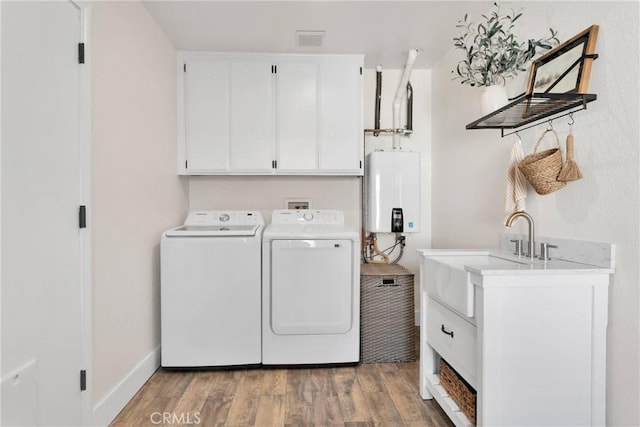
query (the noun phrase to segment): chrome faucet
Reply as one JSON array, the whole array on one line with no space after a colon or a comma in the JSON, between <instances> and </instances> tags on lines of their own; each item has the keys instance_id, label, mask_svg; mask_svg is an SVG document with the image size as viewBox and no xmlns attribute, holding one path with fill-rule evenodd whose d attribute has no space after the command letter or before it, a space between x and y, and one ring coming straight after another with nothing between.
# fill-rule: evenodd
<instances>
[{"instance_id":1,"label":"chrome faucet","mask_svg":"<svg viewBox=\"0 0 640 427\"><path fill-rule=\"evenodd\" d=\"M528 223L528 227L529 239L527 247L527 253L524 255L528 257L532 260L535 258L535 245L534 226L534 222L532 217L524 211L517 211L509 216L505 224L507 227L511 227L514 220L519 217L522 217L526 219Z\"/></svg>"}]
</instances>

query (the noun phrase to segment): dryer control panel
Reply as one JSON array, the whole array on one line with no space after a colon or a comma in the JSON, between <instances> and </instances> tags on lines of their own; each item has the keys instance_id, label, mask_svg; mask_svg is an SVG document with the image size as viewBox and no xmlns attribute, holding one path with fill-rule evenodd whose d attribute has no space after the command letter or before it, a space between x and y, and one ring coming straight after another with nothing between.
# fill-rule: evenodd
<instances>
[{"instance_id":1,"label":"dryer control panel","mask_svg":"<svg viewBox=\"0 0 640 427\"><path fill-rule=\"evenodd\" d=\"M344 225L344 215L342 211L336 210L322 210L314 209L312 210L274 210L272 214L272 224L297 224L301 225L310 224L335 225Z\"/></svg>"}]
</instances>

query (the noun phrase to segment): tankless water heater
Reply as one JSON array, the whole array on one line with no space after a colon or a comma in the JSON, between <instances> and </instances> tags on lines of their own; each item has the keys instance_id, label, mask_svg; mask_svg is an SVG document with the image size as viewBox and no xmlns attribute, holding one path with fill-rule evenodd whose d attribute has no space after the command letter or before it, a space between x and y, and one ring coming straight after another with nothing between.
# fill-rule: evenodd
<instances>
[{"instance_id":1,"label":"tankless water heater","mask_svg":"<svg viewBox=\"0 0 640 427\"><path fill-rule=\"evenodd\" d=\"M416 152L392 151L378 151L367 154L365 171L366 181L366 227L368 232L377 232L389 233L393 232L406 233L418 232L420 224L420 154Z\"/></svg>"}]
</instances>

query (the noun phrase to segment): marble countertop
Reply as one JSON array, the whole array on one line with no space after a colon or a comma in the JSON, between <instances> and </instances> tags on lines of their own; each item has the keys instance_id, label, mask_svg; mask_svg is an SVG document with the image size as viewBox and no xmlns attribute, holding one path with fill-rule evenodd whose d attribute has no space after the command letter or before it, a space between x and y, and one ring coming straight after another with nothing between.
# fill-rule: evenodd
<instances>
[{"instance_id":1,"label":"marble countertop","mask_svg":"<svg viewBox=\"0 0 640 427\"><path fill-rule=\"evenodd\" d=\"M509 252L491 249L420 249L416 251L423 257L427 257L465 271L482 275L509 275L513 274L522 275L571 274L612 274L615 270L606 267L578 262L556 259L545 261L537 259L531 259L523 256L519 257Z\"/></svg>"}]
</instances>

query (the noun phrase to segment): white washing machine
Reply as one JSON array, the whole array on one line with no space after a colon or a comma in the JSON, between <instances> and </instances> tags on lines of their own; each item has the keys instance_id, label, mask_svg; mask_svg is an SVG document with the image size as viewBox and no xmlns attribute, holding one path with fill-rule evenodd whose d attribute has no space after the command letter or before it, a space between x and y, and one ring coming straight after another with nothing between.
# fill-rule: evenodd
<instances>
[{"instance_id":1,"label":"white washing machine","mask_svg":"<svg viewBox=\"0 0 640 427\"><path fill-rule=\"evenodd\" d=\"M260 212L242 211L201 211L189 213L183 226L166 231L161 238L161 361L162 367L197 367L261 364L261 239L264 223Z\"/></svg>"},{"instance_id":2,"label":"white washing machine","mask_svg":"<svg viewBox=\"0 0 640 427\"><path fill-rule=\"evenodd\" d=\"M331 210L275 210L272 215L272 222L263 233L262 363L266 365L292 365L354 363L359 361L360 321L359 232L345 226L343 212Z\"/></svg>"}]
</instances>

